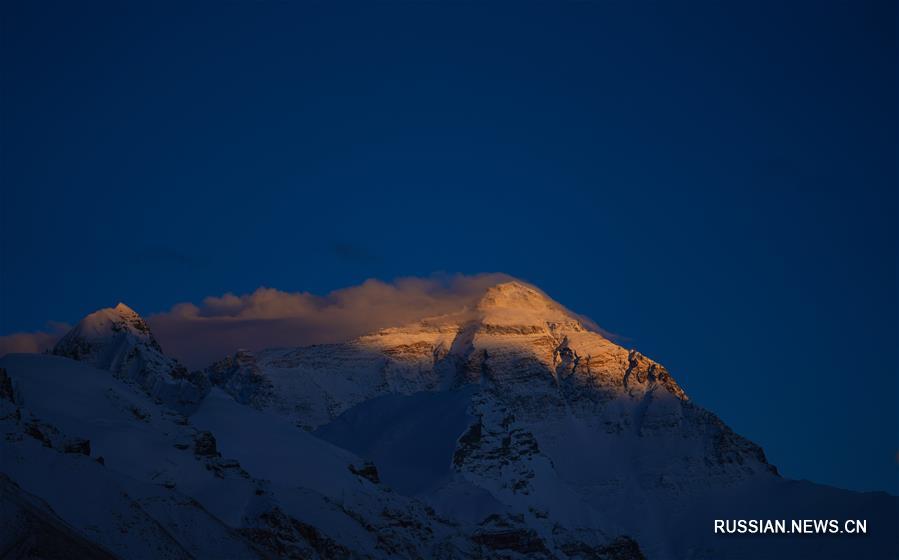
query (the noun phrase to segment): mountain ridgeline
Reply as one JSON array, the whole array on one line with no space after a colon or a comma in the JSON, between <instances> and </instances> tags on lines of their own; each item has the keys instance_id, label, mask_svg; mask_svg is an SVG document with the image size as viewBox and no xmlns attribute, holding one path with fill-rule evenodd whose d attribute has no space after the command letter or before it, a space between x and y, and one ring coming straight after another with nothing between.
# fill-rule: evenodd
<instances>
[{"instance_id":1,"label":"mountain ridgeline","mask_svg":"<svg viewBox=\"0 0 899 560\"><path fill-rule=\"evenodd\" d=\"M88 315L58 342L51 355L9 355L0 360L0 423L5 435L0 467L3 496L0 553L13 558L64 558L67 547L77 547L84 558L427 558L605 559L858 557L896 558L899 500L884 493L857 493L782 478L759 446L734 432L716 415L693 403L666 368L636 351L618 346L534 287L515 281L489 287L475 305L338 344L238 352L193 373L165 354L141 316L123 304ZM866 535L718 535L712 530L716 519L867 519Z\"/></svg>"}]
</instances>

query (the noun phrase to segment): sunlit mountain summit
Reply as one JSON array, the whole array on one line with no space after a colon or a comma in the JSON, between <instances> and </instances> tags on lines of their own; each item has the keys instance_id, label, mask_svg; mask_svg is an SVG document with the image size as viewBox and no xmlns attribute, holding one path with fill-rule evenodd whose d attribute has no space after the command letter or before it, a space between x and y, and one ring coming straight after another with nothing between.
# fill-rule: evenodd
<instances>
[{"instance_id":1,"label":"sunlit mountain summit","mask_svg":"<svg viewBox=\"0 0 899 560\"><path fill-rule=\"evenodd\" d=\"M897 499L882 493L856 493L782 478L759 446L734 432L718 416L694 403L666 368L637 351L613 342L591 323L525 282L509 281L490 286L476 301L451 312L333 344L237 352L193 373L164 353L143 318L123 304L91 314L61 339L50 355L11 355L0 360L0 423L5 434L0 469L10 522L0 545L20 556L55 557L74 546L83 558L583 558L588 559L695 558L896 557L897 543L883 528L897 526ZM747 538L713 534L714 519L853 518L866 515L871 534L860 536L757 535Z\"/></svg>"}]
</instances>

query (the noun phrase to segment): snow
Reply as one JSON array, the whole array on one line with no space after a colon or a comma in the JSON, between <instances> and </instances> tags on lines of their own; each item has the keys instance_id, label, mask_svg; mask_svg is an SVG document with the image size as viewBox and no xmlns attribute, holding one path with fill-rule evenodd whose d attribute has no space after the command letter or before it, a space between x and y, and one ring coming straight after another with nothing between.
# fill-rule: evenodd
<instances>
[{"instance_id":1,"label":"snow","mask_svg":"<svg viewBox=\"0 0 899 560\"><path fill-rule=\"evenodd\" d=\"M118 327L135 337L148 342L151 337L148 330L139 327L144 323L138 314L124 303L119 303L113 308L105 308L97 311L87 316L74 327L67 336L80 338L90 342L104 341L114 336L113 327Z\"/></svg>"},{"instance_id":2,"label":"snow","mask_svg":"<svg viewBox=\"0 0 899 560\"><path fill-rule=\"evenodd\" d=\"M561 306L539 291L520 282L513 281L496 285L488 289L485 294L478 303L476 308L482 322L494 325L544 325L548 323L561 323L578 324L577 318Z\"/></svg>"},{"instance_id":3,"label":"snow","mask_svg":"<svg viewBox=\"0 0 899 560\"><path fill-rule=\"evenodd\" d=\"M102 309L85 317L57 343L53 350L53 354L78 360L108 371L139 386L147 394L182 412L187 412L193 409L208 389L208 381L201 377L190 376L185 368L175 360L166 356L141 317L126 305L120 303L114 308Z\"/></svg>"},{"instance_id":4,"label":"snow","mask_svg":"<svg viewBox=\"0 0 899 560\"><path fill-rule=\"evenodd\" d=\"M884 494L860 494L778 478L759 447L731 431L719 418L691 402L661 365L609 341L537 289L518 281L491 287L474 307L337 344L241 353L210 368L188 384L175 361L163 354L140 316L123 304L89 315L59 343L59 356L11 355L0 360L14 387L13 398L0 392L0 471L21 488L22 503L46 502L41 519L67 522L76 534L126 558L248 558L261 556L256 545L274 540L301 556L316 557L316 546L345 546L350 556L379 558L498 557L490 548L474 544L470 535L496 529L532 531L553 557L568 558L561 546L600 547L622 534L635 538L647 558L788 558L897 557L893 528L899 525L899 500ZM744 517L869 519L869 535L863 538L758 536L748 539L714 536L713 519ZM202 430L214 436L219 457L193 452ZM90 455L64 451L68 442L90 440ZM367 460L375 463L381 483L360 474ZM274 511L286 515L283 526L269 520ZM246 536L255 531L264 535L253 545ZM190 406L183 406L186 389L192 389Z\"/></svg>"},{"instance_id":5,"label":"snow","mask_svg":"<svg viewBox=\"0 0 899 560\"><path fill-rule=\"evenodd\" d=\"M43 355L8 355L0 363L13 380L19 406L42 423L61 428L65 437L75 436L90 439L91 455L61 453L27 437L16 443L5 441L0 459L0 470L30 493L46 501L57 514L118 555L130 558L183 558L210 547L204 540L218 534L222 557L252 557L241 540L229 537L230 529L214 516L238 520L248 498L254 495L252 482L242 479L221 480L215 477L187 450L178 450L174 444L190 437L188 429L173 422L174 415L105 372L65 358ZM177 481L177 490L164 487L164 481ZM203 508L184 496L183 491L203 504ZM103 456L105 467L95 460Z\"/></svg>"},{"instance_id":6,"label":"snow","mask_svg":"<svg viewBox=\"0 0 899 560\"><path fill-rule=\"evenodd\" d=\"M198 429L211 431L217 435L218 448L226 456L237 459L242 465L256 476L289 487L312 488L326 495L339 496L364 484L364 480L349 472L349 465L361 465L362 461L351 453L312 436L277 415L262 412L239 404L231 396L216 388L204 400L198 411L191 416L191 421Z\"/></svg>"},{"instance_id":7,"label":"snow","mask_svg":"<svg viewBox=\"0 0 899 560\"><path fill-rule=\"evenodd\" d=\"M469 387L447 392L422 392L411 395L392 394L374 398L349 409L334 421L314 432L316 436L349 450L366 459L373 460L383 481L403 494L414 495L434 489L452 475L452 460L457 440L472 420L466 411L474 388Z\"/></svg>"}]
</instances>

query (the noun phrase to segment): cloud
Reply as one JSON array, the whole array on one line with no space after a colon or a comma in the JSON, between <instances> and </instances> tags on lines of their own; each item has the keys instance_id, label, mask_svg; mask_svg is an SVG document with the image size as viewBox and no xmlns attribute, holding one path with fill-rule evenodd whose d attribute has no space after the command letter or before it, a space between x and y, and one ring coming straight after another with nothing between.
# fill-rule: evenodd
<instances>
[{"instance_id":1,"label":"cloud","mask_svg":"<svg viewBox=\"0 0 899 560\"><path fill-rule=\"evenodd\" d=\"M0 357L9 353L40 353L52 348L61 336L72 327L66 323L49 322L47 331L27 332L21 332L3 336L0 336Z\"/></svg>"},{"instance_id":2,"label":"cloud","mask_svg":"<svg viewBox=\"0 0 899 560\"><path fill-rule=\"evenodd\" d=\"M513 278L504 274L480 274L471 276L462 275L401 278L389 283L377 280L368 280L360 285L338 290L324 296L319 296L304 292L288 292L264 287L245 295L226 294L221 297L206 297L200 305L188 303L177 304L168 311L146 317L151 328L167 354L177 357L191 368L202 367L240 348L255 350L270 347L284 347L343 341L375 330L457 310L462 306L473 303L488 287Z\"/></svg>"},{"instance_id":3,"label":"cloud","mask_svg":"<svg viewBox=\"0 0 899 560\"><path fill-rule=\"evenodd\" d=\"M163 312L144 317L167 355L177 358L193 369L199 369L242 348L253 350L339 342L383 328L400 325L424 318L457 311L466 306L472 306L489 287L514 278L505 274L492 273L473 275L437 275L425 278L407 277L388 282L370 279L359 285L337 290L323 296L302 292L291 292L262 287L249 294L236 295L232 293L204 299L200 304L180 303ZM41 352L52 347L69 326L55 323L45 332L21 333L0 337L0 355L10 352ZM602 330L586 317L578 316L584 324L614 340L615 336Z\"/></svg>"}]
</instances>

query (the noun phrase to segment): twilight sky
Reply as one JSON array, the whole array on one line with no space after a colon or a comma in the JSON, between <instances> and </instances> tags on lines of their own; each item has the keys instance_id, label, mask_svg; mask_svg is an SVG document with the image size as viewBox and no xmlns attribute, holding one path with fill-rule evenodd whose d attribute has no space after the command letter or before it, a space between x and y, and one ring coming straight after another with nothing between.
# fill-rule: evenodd
<instances>
[{"instance_id":1,"label":"twilight sky","mask_svg":"<svg viewBox=\"0 0 899 560\"><path fill-rule=\"evenodd\" d=\"M64 3L12 1L1 4L0 335L56 328L47 321L73 323L86 313L123 300L145 316L227 294L246 296L263 287L323 295L377 278L387 283L406 276L446 286L446 275L500 272L524 279L667 366L696 402L716 412L738 432L761 444L784 475L851 488L899 491L897 239L897 48L895 2L699 2L680 10L676 3L499 4L394 2L371 6L271 2L159 3Z\"/></svg>"}]
</instances>

